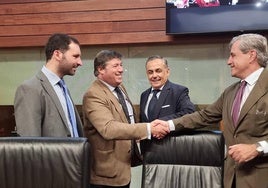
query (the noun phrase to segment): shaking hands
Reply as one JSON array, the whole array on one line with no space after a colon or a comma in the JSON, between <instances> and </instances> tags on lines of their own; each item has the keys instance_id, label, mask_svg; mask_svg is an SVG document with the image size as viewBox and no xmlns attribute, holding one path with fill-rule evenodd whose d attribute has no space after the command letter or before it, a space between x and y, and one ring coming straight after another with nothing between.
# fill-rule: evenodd
<instances>
[{"instance_id":1,"label":"shaking hands","mask_svg":"<svg viewBox=\"0 0 268 188\"><path fill-rule=\"evenodd\" d=\"M164 138L170 131L169 125L167 121L159 120L157 120L159 119L155 120L150 123L151 127L151 132L152 136L158 139Z\"/></svg>"}]
</instances>

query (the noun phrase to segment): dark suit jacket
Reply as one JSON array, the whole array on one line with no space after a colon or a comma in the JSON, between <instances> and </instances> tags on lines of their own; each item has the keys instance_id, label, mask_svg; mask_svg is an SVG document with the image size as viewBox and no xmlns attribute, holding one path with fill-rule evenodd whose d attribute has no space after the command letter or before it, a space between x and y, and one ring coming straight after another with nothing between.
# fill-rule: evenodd
<instances>
[{"instance_id":1,"label":"dark suit jacket","mask_svg":"<svg viewBox=\"0 0 268 188\"><path fill-rule=\"evenodd\" d=\"M224 131L223 131L227 148L232 145L241 143L246 144L254 144L260 141L264 140L268 141L268 69L266 68L261 74L253 89L244 104L241 110L237 126L234 127L231 114L233 102L240 83L238 82L232 85L225 90L217 101L210 105L204 110L178 118L173 121L177 130L184 128L197 128L219 122L223 119L224 127ZM250 188L254 187L263 188L268 188L268 183L267 179L268 175L268 157L258 157L246 163L236 164L232 158L228 154L225 161L224 174L224 188L230 188L235 174L236 174L236 187L240 188Z\"/></svg>"},{"instance_id":2,"label":"dark suit jacket","mask_svg":"<svg viewBox=\"0 0 268 188\"><path fill-rule=\"evenodd\" d=\"M39 71L37 75L31 79L26 81L18 87L15 95L14 106L16 125L17 131L20 136L31 136L54 137L67 137L71 135L70 131L69 131L66 117L63 110L62 106L56 93L51 85L49 81L42 71ZM74 105L76 117L78 132L79 136L83 136L83 130L81 120L77 110Z\"/></svg>"},{"instance_id":3,"label":"dark suit jacket","mask_svg":"<svg viewBox=\"0 0 268 188\"><path fill-rule=\"evenodd\" d=\"M89 140L92 154L90 172L90 184L117 186L122 186L128 184L131 178L131 170L130 163L131 151L130 153L131 145L131 139L137 139L135 140L145 139L148 137L147 128L147 123L129 124L124 112L120 104L115 96L105 84L99 80L95 80L83 96L83 108L84 130L85 135ZM126 96L128 96L122 84L121 87Z\"/></svg>"},{"instance_id":4,"label":"dark suit jacket","mask_svg":"<svg viewBox=\"0 0 268 188\"><path fill-rule=\"evenodd\" d=\"M185 114L191 113L195 111L195 108L193 103L191 102L188 94L189 92L188 88L185 87L181 85L175 84L171 82L167 81L165 85L162 90L155 108L154 115L155 119L169 120L172 119L182 116ZM149 95L151 91L151 87L141 94L140 103L140 118L141 122L147 122L149 121L145 113L145 108Z\"/></svg>"}]
</instances>

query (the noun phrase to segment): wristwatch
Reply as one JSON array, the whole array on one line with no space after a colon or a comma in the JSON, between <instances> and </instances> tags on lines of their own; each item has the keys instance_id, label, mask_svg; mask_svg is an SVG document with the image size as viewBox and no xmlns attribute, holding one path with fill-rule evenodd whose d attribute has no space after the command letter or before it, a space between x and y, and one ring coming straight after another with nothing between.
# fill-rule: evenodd
<instances>
[{"instance_id":1,"label":"wristwatch","mask_svg":"<svg viewBox=\"0 0 268 188\"><path fill-rule=\"evenodd\" d=\"M256 143L256 150L259 154L259 156L262 156L264 153L264 148L258 143Z\"/></svg>"}]
</instances>

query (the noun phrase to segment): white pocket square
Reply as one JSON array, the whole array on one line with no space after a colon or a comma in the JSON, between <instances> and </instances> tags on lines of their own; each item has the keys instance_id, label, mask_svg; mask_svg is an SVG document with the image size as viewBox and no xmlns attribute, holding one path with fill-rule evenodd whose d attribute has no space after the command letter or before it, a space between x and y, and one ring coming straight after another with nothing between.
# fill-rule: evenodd
<instances>
[{"instance_id":1,"label":"white pocket square","mask_svg":"<svg viewBox=\"0 0 268 188\"><path fill-rule=\"evenodd\" d=\"M165 105L160 108L166 108L170 106L171 105Z\"/></svg>"}]
</instances>

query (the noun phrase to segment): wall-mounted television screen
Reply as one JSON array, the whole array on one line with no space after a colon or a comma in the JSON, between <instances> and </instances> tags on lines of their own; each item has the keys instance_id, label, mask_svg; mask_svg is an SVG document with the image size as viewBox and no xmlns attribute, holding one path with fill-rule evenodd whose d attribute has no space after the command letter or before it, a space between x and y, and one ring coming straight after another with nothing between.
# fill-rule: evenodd
<instances>
[{"instance_id":1,"label":"wall-mounted television screen","mask_svg":"<svg viewBox=\"0 0 268 188\"><path fill-rule=\"evenodd\" d=\"M261 31L268 30L268 0L166 0L166 34L191 34L210 33L233 32L244 32Z\"/></svg>"}]
</instances>

